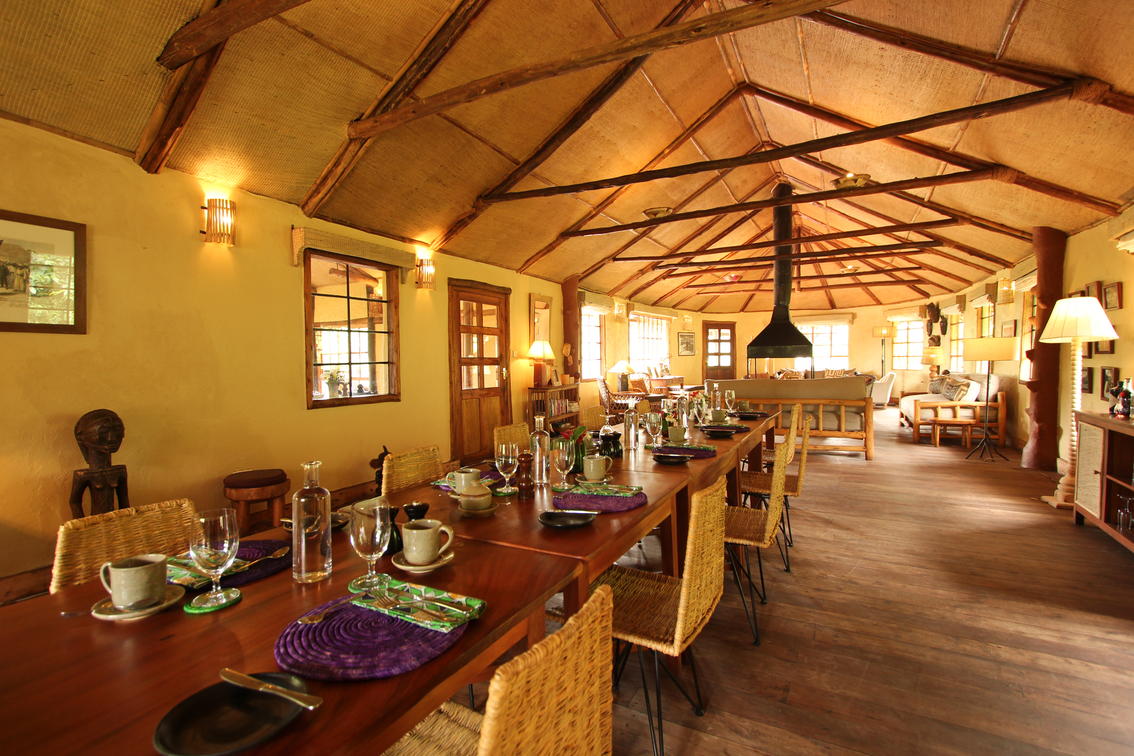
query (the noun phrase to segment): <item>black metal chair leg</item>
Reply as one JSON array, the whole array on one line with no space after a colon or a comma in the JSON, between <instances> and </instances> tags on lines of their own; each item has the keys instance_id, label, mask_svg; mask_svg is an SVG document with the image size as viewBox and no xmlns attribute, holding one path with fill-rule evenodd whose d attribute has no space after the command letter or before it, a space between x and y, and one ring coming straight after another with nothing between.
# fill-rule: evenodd
<instances>
[{"instance_id":1,"label":"black metal chair leg","mask_svg":"<svg viewBox=\"0 0 1134 756\"><path fill-rule=\"evenodd\" d=\"M760 586L759 593L762 605L767 603L767 589L766 589L764 572L762 562L762 549L756 548L758 566L760 578Z\"/></svg>"},{"instance_id":2,"label":"black metal chair leg","mask_svg":"<svg viewBox=\"0 0 1134 756\"><path fill-rule=\"evenodd\" d=\"M784 535L786 543L788 547L794 547L794 542L791 524L791 512L790 497L784 496L784 505L783 516L780 523L780 528Z\"/></svg>"},{"instance_id":3,"label":"black metal chair leg","mask_svg":"<svg viewBox=\"0 0 1134 756\"><path fill-rule=\"evenodd\" d=\"M621 677L628 662L629 656L632 650L632 646L628 643L624 644L616 639L615 641L615 650L614 671L612 685L613 690L618 690Z\"/></svg>"},{"instance_id":4,"label":"black metal chair leg","mask_svg":"<svg viewBox=\"0 0 1134 756\"><path fill-rule=\"evenodd\" d=\"M785 572L791 573L790 557L788 553L787 547L782 544L777 536L774 540L779 551L785 567Z\"/></svg>"},{"instance_id":5,"label":"black metal chair leg","mask_svg":"<svg viewBox=\"0 0 1134 756\"><path fill-rule=\"evenodd\" d=\"M695 658L691 647L686 650L690 664L697 704L694 712L696 716L704 716L705 712L705 707L700 687Z\"/></svg>"},{"instance_id":6,"label":"black metal chair leg","mask_svg":"<svg viewBox=\"0 0 1134 756\"><path fill-rule=\"evenodd\" d=\"M745 598L745 590L741 584L739 559L727 543L726 552L734 578L745 615L754 639L754 645L760 645L759 631L756 617L751 574L747 574L748 590L748 599Z\"/></svg>"},{"instance_id":7,"label":"black metal chair leg","mask_svg":"<svg viewBox=\"0 0 1134 756\"><path fill-rule=\"evenodd\" d=\"M467 685L467 691L469 702L469 707L474 710L476 709L474 688L472 684Z\"/></svg>"},{"instance_id":8,"label":"black metal chair leg","mask_svg":"<svg viewBox=\"0 0 1134 756\"><path fill-rule=\"evenodd\" d=\"M664 746L664 731L663 706L661 690L661 675L659 670L663 668L661 664L658 652L653 651L655 689L655 695L657 714L657 752L658 756L664 756L665 751Z\"/></svg>"},{"instance_id":9,"label":"black metal chair leg","mask_svg":"<svg viewBox=\"0 0 1134 756\"><path fill-rule=\"evenodd\" d=\"M658 743L650 701L649 687L646 679L645 664L642 657L646 650L640 648L636 654L640 670L641 679L651 743L651 751L654 756L663 756L658 747Z\"/></svg>"}]
</instances>

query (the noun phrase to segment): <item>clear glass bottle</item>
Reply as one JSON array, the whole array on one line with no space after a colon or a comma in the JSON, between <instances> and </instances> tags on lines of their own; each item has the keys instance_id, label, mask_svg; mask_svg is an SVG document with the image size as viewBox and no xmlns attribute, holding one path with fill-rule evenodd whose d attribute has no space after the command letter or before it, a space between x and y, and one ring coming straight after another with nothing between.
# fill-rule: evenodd
<instances>
[{"instance_id":1,"label":"clear glass bottle","mask_svg":"<svg viewBox=\"0 0 1134 756\"><path fill-rule=\"evenodd\" d=\"M530 449L533 457L532 468L532 477L534 485L546 485L550 483L550 434L544 429L545 417L537 414L534 418L535 428L530 435Z\"/></svg>"},{"instance_id":2,"label":"clear glass bottle","mask_svg":"<svg viewBox=\"0 0 1134 756\"><path fill-rule=\"evenodd\" d=\"M624 449L633 451L638 448L638 413L633 410L627 410L624 415L624 428L622 437Z\"/></svg>"},{"instance_id":3,"label":"clear glass bottle","mask_svg":"<svg viewBox=\"0 0 1134 756\"><path fill-rule=\"evenodd\" d=\"M303 463L304 475L304 486L293 493L292 500L292 537L293 579L300 583L313 583L329 578L332 570L331 525L331 492L319 484L320 460Z\"/></svg>"}]
</instances>

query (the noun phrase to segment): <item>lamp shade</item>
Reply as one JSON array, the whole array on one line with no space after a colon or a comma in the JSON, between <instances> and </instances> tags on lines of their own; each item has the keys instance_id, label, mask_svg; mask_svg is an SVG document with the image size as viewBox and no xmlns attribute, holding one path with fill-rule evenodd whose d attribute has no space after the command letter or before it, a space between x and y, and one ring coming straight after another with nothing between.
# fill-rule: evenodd
<instances>
[{"instance_id":1,"label":"lamp shade","mask_svg":"<svg viewBox=\"0 0 1134 756\"><path fill-rule=\"evenodd\" d=\"M1072 297L1058 300L1055 305L1039 340L1046 343L1070 343L1074 338L1083 341L1107 341L1117 339L1117 334L1107 317L1100 302L1095 297Z\"/></svg>"},{"instance_id":2,"label":"lamp shade","mask_svg":"<svg viewBox=\"0 0 1134 756\"><path fill-rule=\"evenodd\" d=\"M553 360L555 356L552 348L549 342L545 340L537 340L532 343L528 352L528 358L534 360Z\"/></svg>"},{"instance_id":3,"label":"lamp shade","mask_svg":"<svg viewBox=\"0 0 1134 756\"><path fill-rule=\"evenodd\" d=\"M1012 337L981 337L963 339L963 359L967 361L1003 361L1016 359L1016 338Z\"/></svg>"},{"instance_id":4,"label":"lamp shade","mask_svg":"<svg viewBox=\"0 0 1134 756\"><path fill-rule=\"evenodd\" d=\"M625 375L634 372L632 368L627 360L620 360L606 372Z\"/></svg>"},{"instance_id":5,"label":"lamp shade","mask_svg":"<svg viewBox=\"0 0 1134 756\"><path fill-rule=\"evenodd\" d=\"M873 327L872 334L874 338L889 338L893 336L894 332L894 327L890 325L886 325L882 326Z\"/></svg>"},{"instance_id":6,"label":"lamp shade","mask_svg":"<svg viewBox=\"0 0 1134 756\"><path fill-rule=\"evenodd\" d=\"M936 365L940 366L944 363L945 359L944 349L939 346L928 346L923 349L921 364L926 365Z\"/></svg>"}]
</instances>

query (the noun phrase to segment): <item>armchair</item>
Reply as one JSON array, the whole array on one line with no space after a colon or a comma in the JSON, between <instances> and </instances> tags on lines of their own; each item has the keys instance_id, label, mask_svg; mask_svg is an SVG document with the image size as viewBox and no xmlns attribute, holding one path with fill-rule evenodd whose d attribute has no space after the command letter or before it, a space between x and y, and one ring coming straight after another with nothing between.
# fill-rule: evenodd
<instances>
[{"instance_id":1,"label":"armchair","mask_svg":"<svg viewBox=\"0 0 1134 756\"><path fill-rule=\"evenodd\" d=\"M596 383L598 388L600 403L605 414L614 415L620 420L627 409L632 408L641 400L646 398L647 394L641 391L611 392L604 378L597 378Z\"/></svg>"}]
</instances>

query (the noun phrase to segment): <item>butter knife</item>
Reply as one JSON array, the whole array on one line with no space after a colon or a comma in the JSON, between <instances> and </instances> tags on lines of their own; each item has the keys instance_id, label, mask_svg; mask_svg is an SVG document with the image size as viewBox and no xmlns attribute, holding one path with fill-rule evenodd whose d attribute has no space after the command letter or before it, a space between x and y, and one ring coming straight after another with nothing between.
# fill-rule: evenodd
<instances>
[{"instance_id":1,"label":"butter knife","mask_svg":"<svg viewBox=\"0 0 1134 756\"><path fill-rule=\"evenodd\" d=\"M261 680L228 668L222 668L219 673L222 680L231 684L248 689L275 695L290 701L308 710L313 710L323 704L323 699L317 696L296 691Z\"/></svg>"},{"instance_id":2,"label":"butter knife","mask_svg":"<svg viewBox=\"0 0 1134 756\"><path fill-rule=\"evenodd\" d=\"M470 607L457 603L425 596L418 596L408 591L391 587L387 588L388 593L411 602L431 604L437 605L449 609L466 616L471 616L472 610Z\"/></svg>"}]
</instances>

